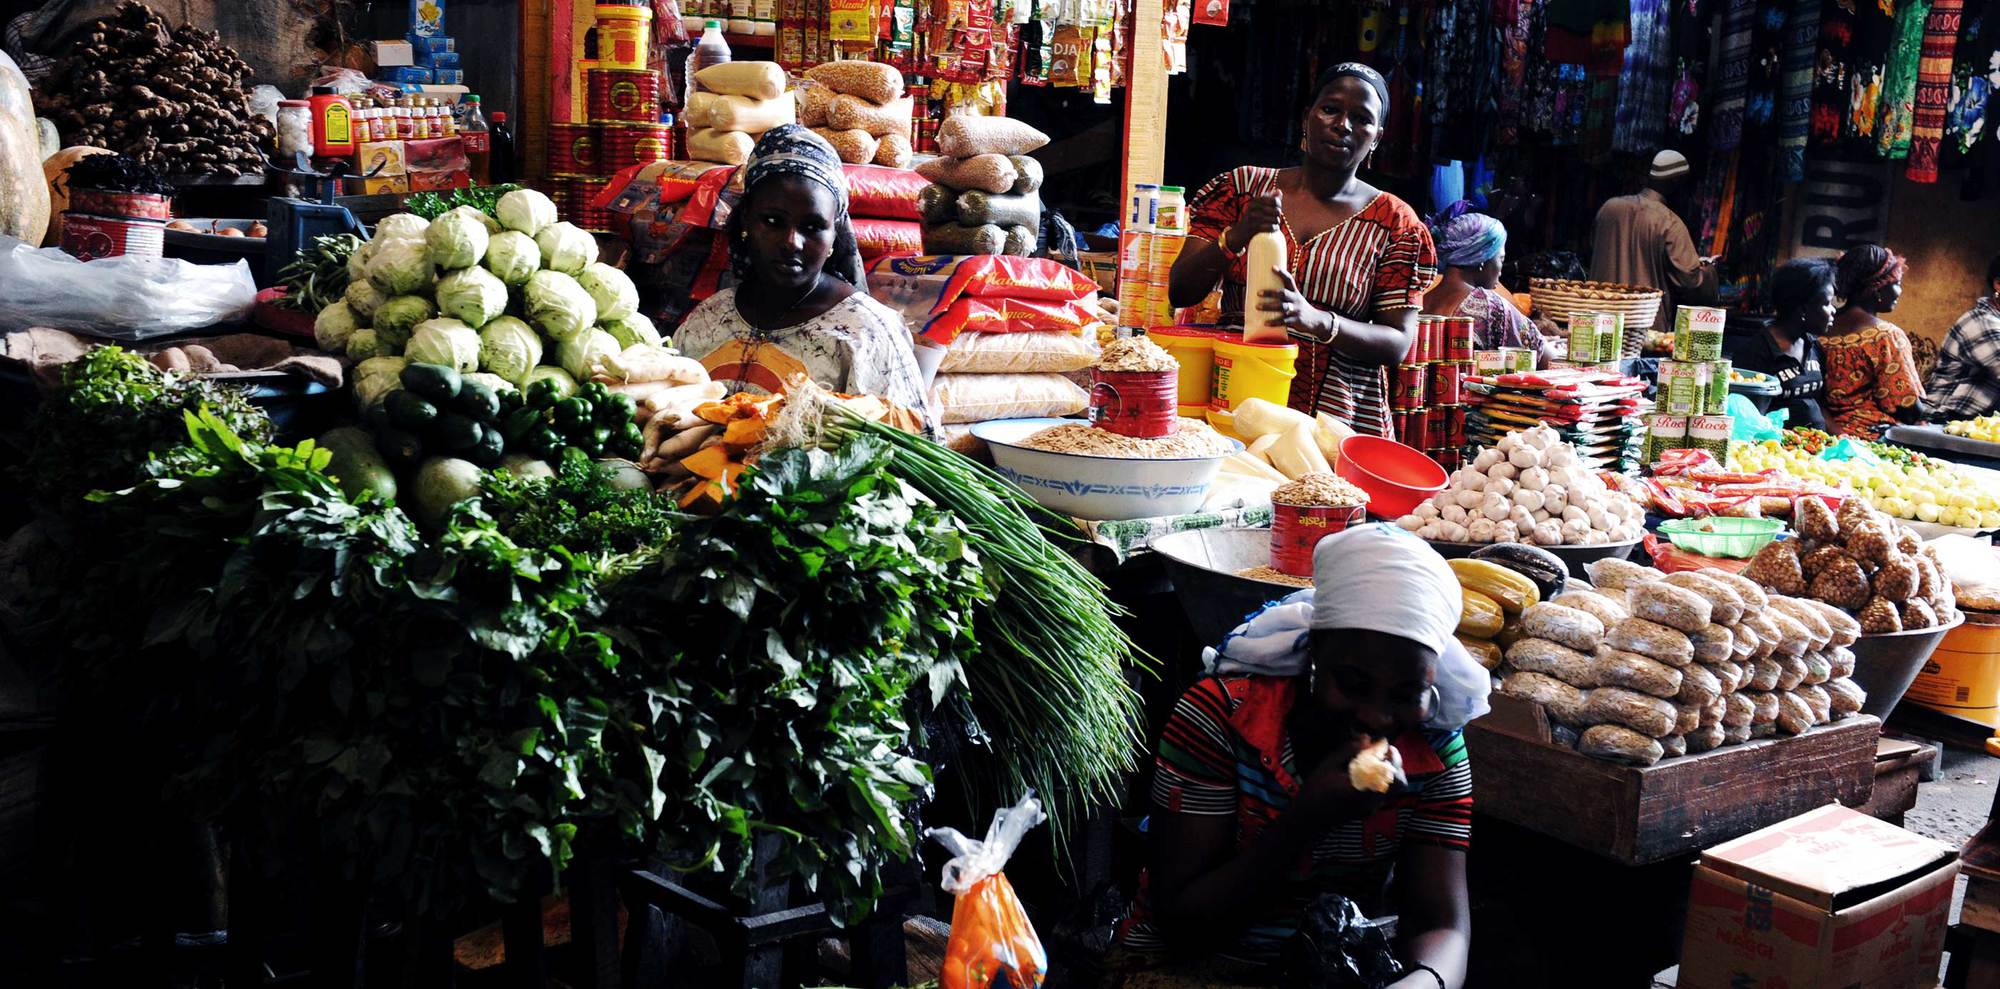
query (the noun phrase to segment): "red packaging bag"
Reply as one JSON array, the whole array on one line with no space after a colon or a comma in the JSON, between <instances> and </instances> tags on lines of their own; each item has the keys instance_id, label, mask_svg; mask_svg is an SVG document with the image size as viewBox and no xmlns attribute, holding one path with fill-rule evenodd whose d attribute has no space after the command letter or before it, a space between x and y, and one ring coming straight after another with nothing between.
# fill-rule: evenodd
<instances>
[{"instance_id":1,"label":"red packaging bag","mask_svg":"<svg viewBox=\"0 0 2000 989\"><path fill-rule=\"evenodd\" d=\"M850 196L849 212L852 218L862 218L917 221L922 219L920 199L923 189L931 183L913 171L874 165L844 165L843 170Z\"/></svg>"},{"instance_id":2,"label":"red packaging bag","mask_svg":"<svg viewBox=\"0 0 2000 989\"><path fill-rule=\"evenodd\" d=\"M1039 989L1048 967L1046 951L1002 869L1029 830L1046 820L1040 804L1031 792L1013 807L997 811L983 841L971 839L950 827L926 832L955 856L943 868L942 887L955 896L950 938L940 976L941 989L988 989L1002 973L1011 989Z\"/></svg>"},{"instance_id":3,"label":"red packaging bag","mask_svg":"<svg viewBox=\"0 0 2000 989\"><path fill-rule=\"evenodd\" d=\"M854 217L850 222L858 249L865 264L884 257L915 255L922 251L922 227L916 221Z\"/></svg>"},{"instance_id":4,"label":"red packaging bag","mask_svg":"<svg viewBox=\"0 0 2000 989\"><path fill-rule=\"evenodd\" d=\"M961 333L1057 332L1080 333L1101 323L1093 306L1082 301L1059 302L1012 298L964 298L927 323L921 335L946 347Z\"/></svg>"},{"instance_id":5,"label":"red packaging bag","mask_svg":"<svg viewBox=\"0 0 2000 989\"><path fill-rule=\"evenodd\" d=\"M957 263L932 310L933 315L942 314L962 297L1002 296L1007 298L1059 301L1079 300L1097 292L1098 284L1080 272L1053 260L1003 255L966 257Z\"/></svg>"}]
</instances>

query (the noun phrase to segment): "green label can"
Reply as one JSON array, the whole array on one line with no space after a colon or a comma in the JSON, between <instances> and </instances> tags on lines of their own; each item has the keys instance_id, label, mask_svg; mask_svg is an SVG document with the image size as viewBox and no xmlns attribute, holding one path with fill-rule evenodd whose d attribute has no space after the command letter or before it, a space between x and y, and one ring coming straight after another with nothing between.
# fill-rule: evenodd
<instances>
[{"instance_id":1,"label":"green label can","mask_svg":"<svg viewBox=\"0 0 2000 989\"><path fill-rule=\"evenodd\" d=\"M1727 401L1730 391L1730 378L1732 370L1732 361L1726 358L1718 358L1708 362L1711 369L1711 378L1704 415L1722 415L1727 413Z\"/></svg>"},{"instance_id":2,"label":"green label can","mask_svg":"<svg viewBox=\"0 0 2000 989\"><path fill-rule=\"evenodd\" d=\"M1698 362L1721 359L1726 319L1726 310L1711 307L1679 306L1676 313L1674 336L1673 357L1678 361Z\"/></svg>"},{"instance_id":3,"label":"green label can","mask_svg":"<svg viewBox=\"0 0 2000 989\"><path fill-rule=\"evenodd\" d=\"M1667 360L1659 362L1658 391L1655 409L1664 414L1683 417L1704 414L1708 400L1707 393L1712 381L1708 363L1676 360Z\"/></svg>"},{"instance_id":4,"label":"green label can","mask_svg":"<svg viewBox=\"0 0 2000 989\"><path fill-rule=\"evenodd\" d=\"M1729 445L1733 432L1733 415L1696 415L1688 420L1687 448L1709 451L1715 458L1717 463L1727 467L1729 459Z\"/></svg>"},{"instance_id":5,"label":"green label can","mask_svg":"<svg viewBox=\"0 0 2000 989\"><path fill-rule=\"evenodd\" d=\"M1642 452L1642 461L1648 465L1659 462L1668 450L1685 448L1688 444L1689 417L1659 414L1648 417Z\"/></svg>"},{"instance_id":6,"label":"green label can","mask_svg":"<svg viewBox=\"0 0 2000 989\"><path fill-rule=\"evenodd\" d=\"M1505 369L1504 373L1531 373L1535 370L1536 352L1529 348L1502 347L1499 352L1502 364Z\"/></svg>"}]
</instances>

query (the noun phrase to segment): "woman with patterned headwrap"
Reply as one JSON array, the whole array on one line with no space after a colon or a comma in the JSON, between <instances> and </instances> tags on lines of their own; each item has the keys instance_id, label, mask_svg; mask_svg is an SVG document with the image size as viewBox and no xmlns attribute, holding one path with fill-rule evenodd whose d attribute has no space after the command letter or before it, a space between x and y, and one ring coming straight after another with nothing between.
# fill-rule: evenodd
<instances>
[{"instance_id":1,"label":"woman with patterned headwrap","mask_svg":"<svg viewBox=\"0 0 2000 989\"><path fill-rule=\"evenodd\" d=\"M1536 352L1538 366L1546 366L1555 356L1539 329L1497 288L1504 261L1507 233L1504 225L1497 218L1471 211L1471 204L1460 200L1431 221L1430 227L1443 275L1439 284L1424 295L1424 314L1473 319L1475 349L1526 348Z\"/></svg>"},{"instance_id":2,"label":"woman with patterned headwrap","mask_svg":"<svg viewBox=\"0 0 2000 989\"><path fill-rule=\"evenodd\" d=\"M828 143L804 127L785 125L763 134L744 168L742 200L729 217L725 234L736 284L716 293L693 310L674 334L675 345L704 364L713 379L753 392L779 392L799 372L837 393L872 394L920 414L928 429L935 425L915 357L911 334L898 315L865 292L863 268L849 219L847 187L838 156Z\"/></svg>"},{"instance_id":3,"label":"woman with patterned headwrap","mask_svg":"<svg viewBox=\"0 0 2000 989\"><path fill-rule=\"evenodd\" d=\"M1825 339L1826 414L1834 432L1873 440L1887 426L1923 421L1923 382L1916 368L1911 342L1903 329L1879 317L1893 310L1900 299L1906 266L1904 259L1880 245L1866 244L1849 249L1837 262L1835 289L1841 306Z\"/></svg>"}]
</instances>

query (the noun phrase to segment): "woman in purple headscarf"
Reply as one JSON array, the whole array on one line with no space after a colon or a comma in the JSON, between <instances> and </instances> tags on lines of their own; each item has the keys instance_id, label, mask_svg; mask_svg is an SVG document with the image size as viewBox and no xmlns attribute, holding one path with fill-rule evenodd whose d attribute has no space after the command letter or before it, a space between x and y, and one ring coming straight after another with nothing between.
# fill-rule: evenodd
<instances>
[{"instance_id":1,"label":"woman in purple headscarf","mask_svg":"<svg viewBox=\"0 0 2000 989\"><path fill-rule=\"evenodd\" d=\"M1424 295L1424 314L1470 318L1474 321L1474 349L1491 350L1507 347L1526 348L1536 352L1538 366L1545 366L1554 356L1540 330L1497 288L1505 255L1506 229L1498 219L1471 211L1471 204L1460 200L1431 222L1431 230L1443 274L1439 283Z\"/></svg>"}]
</instances>

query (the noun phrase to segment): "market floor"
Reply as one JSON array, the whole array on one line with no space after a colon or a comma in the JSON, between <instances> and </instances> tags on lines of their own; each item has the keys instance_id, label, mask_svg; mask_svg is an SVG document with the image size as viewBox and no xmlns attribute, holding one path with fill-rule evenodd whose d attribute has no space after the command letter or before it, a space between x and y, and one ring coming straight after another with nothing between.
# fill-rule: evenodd
<instances>
[{"instance_id":1,"label":"market floor","mask_svg":"<svg viewBox=\"0 0 2000 989\"><path fill-rule=\"evenodd\" d=\"M1934 782L1920 784L1916 806L1906 815L1905 827L1955 847L1961 846L1982 827L1994 805L1996 787L2000 785L2000 760L1980 751L1945 747L1938 776ZM1678 969L1671 969L1657 976L1654 989L1674 989ZM1955 892L1952 919L1956 923L1966 881L1961 876Z\"/></svg>"}]
</instances>

